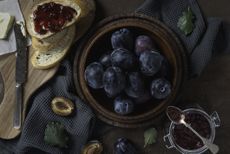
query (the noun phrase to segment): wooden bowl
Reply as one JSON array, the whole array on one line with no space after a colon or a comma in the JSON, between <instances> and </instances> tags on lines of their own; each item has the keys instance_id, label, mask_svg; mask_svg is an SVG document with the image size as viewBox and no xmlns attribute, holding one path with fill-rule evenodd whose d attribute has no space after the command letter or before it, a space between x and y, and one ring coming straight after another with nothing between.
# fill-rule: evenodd
<instances>
[{"instance_id":1,"label":"wooden bowl","mask_svg":"<svg viewBox=\"0 0 230 154\"><path fill-rule=\"evenodd\" d=\"M129 15L121 15L110 17L95 25L91 31L86 37L83 42L77 50L74 63L74 80L77 91L81 98L86 102L93 108L99 119L109 124L116 126L129 128L138 127L151 124L157 116L158 116L165 110L167 106L171 104L175 101L182 86L187 76L187 60L184 49L182 45L179 40L173 32L163 24L157 20L143 15L135 14L131 14ZM94 90L88 86L84 78L84 73L86 66L90 63L98 60L101 54L111 49L111 45L110 40L111 35L114 31L124 27L128 28L136 35L145 34L151 37L157 44L161 52L168 60L171 66L172 70L172 77L171 81L172 85L172 93L167 99L159 101L153 100L144 104L137 106L132 114L126 116L122 116L117 114L113 111L113 100L108 98L103 90Z\"/></svg>"}]
</instances>

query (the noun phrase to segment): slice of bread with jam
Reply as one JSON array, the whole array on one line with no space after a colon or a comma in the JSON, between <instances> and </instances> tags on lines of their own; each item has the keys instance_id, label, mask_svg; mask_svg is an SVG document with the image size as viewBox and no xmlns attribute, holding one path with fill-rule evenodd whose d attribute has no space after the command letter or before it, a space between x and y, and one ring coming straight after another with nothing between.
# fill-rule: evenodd
<instances>
[{"instance_id":1,"label":"slice of bread with jam","mask_svg":"<svg viewBox=\"0 0 230 154\"><path fill-rule=\"evenodd\" d=\"M74 42L84 35L92 23L94 18L95 12L95 5L94 0L41 0L34 4L29 12L30 12L26 18L26 25L28 33L32 36L32 45L34 52L31 58L31 62L35 68L40 69L47 69L52 67L58 64L64 57L70 48L73 42Z\"/></svg>"}]
</instances>

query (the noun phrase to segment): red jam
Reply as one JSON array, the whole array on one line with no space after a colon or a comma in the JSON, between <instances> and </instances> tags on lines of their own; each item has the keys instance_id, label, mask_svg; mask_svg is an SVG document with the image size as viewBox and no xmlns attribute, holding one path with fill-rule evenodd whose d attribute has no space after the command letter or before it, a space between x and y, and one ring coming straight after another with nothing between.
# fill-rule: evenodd
<instances>
[{"instance_id":1,"label":"red jam","mask_svg":"<svg viewBox=\"0 0 230 154\"><path fill-rule=\"evenodd\" d=\"M74 14L78 14L77 13L73 8L52 2L48 3L46 3L38 6L36 10L35 10L33 14L34 18L35 31L40 34L43 35L47 33L49 31L54 33L60 31L64 25L68 22L72 21Z\"/></svg>"},{"instance_id":2,"label":"red jam","mask_svg":"<svg viewBox=\"0 0 230 154\"><path fill-rule=\"evenodd\" d=\"M198 149L204 146L203 142L191 131L183 125L182 124L180 125L175 125L173 133L173 137L174 137L176 143L181 147L188 150L193 150ZM210 125L208 121L203 115L196 113L186 113L185 116L185 121L190 124L191 124L192 128L196 130L200 135L208 139L209 139L211 134L211 130Z\"/></svg>"}]
</instances>

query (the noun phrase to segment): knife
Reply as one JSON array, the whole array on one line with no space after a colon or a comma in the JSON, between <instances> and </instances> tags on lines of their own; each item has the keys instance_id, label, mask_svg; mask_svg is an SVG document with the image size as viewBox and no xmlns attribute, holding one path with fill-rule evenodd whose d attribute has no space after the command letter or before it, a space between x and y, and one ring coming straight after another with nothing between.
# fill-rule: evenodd
<instances>
[{"instance_id":1,"label":"knife","mask_svg":"<svg viewBox=\"0 0 230 154\"><path fill-rule=\"evenodd\" d=\"M21 129L23 112L23 99L24 83L26 82L27 78L27 73L28 57L27 44L27 40L22 31L24 29L23 24L19 23L15 23L14 27L16 42L17 49L16 54L16 70L15 74L16 86L16 100L13 123L13 127L16 129Z\"/></svg>"}]
</instances>

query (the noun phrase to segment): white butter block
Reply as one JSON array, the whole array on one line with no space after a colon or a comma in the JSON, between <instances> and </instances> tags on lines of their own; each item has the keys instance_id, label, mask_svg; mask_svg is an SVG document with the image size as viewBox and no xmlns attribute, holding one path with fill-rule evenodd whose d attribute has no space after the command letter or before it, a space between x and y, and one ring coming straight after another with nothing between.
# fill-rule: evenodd
<instances>
[{"instance_id":1,"label":"white butter block","mask_svg":"<svg viewBox=\"0 0 230 154\"><path fill-rule=\"evenodd\" d=\"M6 38L8 33L12 26L14 19L14 17L7 13L1 13L0 11L0 39L4 39Z\"/></svg>"}]
</instances>

